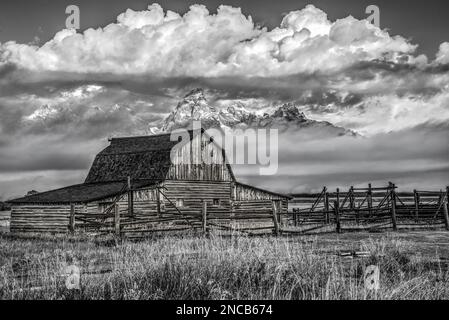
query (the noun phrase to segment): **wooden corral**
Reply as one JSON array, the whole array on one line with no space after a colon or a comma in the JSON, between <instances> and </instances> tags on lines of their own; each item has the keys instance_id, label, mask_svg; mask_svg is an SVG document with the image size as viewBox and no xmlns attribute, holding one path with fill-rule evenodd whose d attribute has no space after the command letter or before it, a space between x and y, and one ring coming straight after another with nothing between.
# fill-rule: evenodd
<instances>
[{"instance_id":1,"label":"wooden corral","mask_svg":"<svg viewBox=\"0 0 449 320\"><path fill-rule=\"evenodd\" d=\"M109 233L130 237L140 237L150 233L167 231L194 230L205 232L212 228L250 232L279 232L279 223L282 215L287 213L287 202L290 197L240 183L236 180L223 150L206 133L189 131L188 140L171 139L170 134L112 139L111 144L97 155L84 183L12 200L11 232L43 232L62 233L81 229L89 231Z\"/></svg>"},{"instance_id":2,"label":"wooden corral","mask_svg":"<svg viewBox=\"0 0 449 320\"><path fill-rule=\"evenodd\" d=\"M342 192L338 189L334 192L329 192L325 186L320 194L295 194L289 204L289 212L286 217L287 223L286 231L303 233L310 232L337 232L363 230L376 231L388 229L396 230L401 229L427 229L444 228L449 230L448 206L448 198L449 188L438 191L420 191L416 190L412 193L397 193L395 184L389 183L388 187L372 187L370 183L367 188L358 188L350 187L348 191Z\"/></svg>"}]
</instances>

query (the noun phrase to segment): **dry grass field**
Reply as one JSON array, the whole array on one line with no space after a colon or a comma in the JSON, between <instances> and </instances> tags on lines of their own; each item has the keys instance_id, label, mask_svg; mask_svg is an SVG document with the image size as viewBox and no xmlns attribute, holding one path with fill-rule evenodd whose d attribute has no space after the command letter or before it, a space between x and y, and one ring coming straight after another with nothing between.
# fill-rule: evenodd
<instances>
[{"instance_id":1,"label":"dry grass field","mask_svg":"<svg viewBox=\"0 0 449 320\"><path fill-rule=\"evenodd\" d=\"M94 238L86 235L66 236L46 236L38 235L16 236L4 233L0 235L0 299L449 299L449 232L402 232L382 234L354 233L350 234L294 237L246 237L237 235L227 236L212 234L207 238L195 235L188 235L154 238L136 242L124 241L118 244L111 238ZM364 290L363 273L366 266L373 264L380 267L380 288L377 294ZM81 268L81 290L67 290L65 283L64 266L74 264ZM364 251L368 253L365 257L342 256L351 251Z\"/></svg>"}]
</instances>

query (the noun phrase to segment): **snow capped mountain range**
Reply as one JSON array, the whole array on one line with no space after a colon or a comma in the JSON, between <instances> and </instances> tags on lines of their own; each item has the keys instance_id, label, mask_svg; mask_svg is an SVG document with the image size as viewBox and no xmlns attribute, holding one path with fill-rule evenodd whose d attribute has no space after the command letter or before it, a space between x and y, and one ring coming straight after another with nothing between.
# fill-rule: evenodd
<instances>
[{"instance_id":1,"label":"snow capped mountain range","mask_svg":"<svg viewBox=\"0 0 449 320\"><path fill-rule=\"evenodd\" d=\"M282 132L290 130L313 130L317 129L322 132L326 132L333 136L358 136L356 132L337 126L325 121L318 121L307 118L303 112L300 112L298 106L293 103L286 103L278 107L272 112L261 115L256 114L247 110L242 103L233 104L225 108L219 110L209 104L205 96L203 89L197 88L188 93L178 104L174 110L164 120L159 128L153 128L152 132L169 132L175 129L191 127L192 122L196 120L201 122L203 128L241 129L252 128L270 128L277 129Z\"/></svg>"}]
</instances>

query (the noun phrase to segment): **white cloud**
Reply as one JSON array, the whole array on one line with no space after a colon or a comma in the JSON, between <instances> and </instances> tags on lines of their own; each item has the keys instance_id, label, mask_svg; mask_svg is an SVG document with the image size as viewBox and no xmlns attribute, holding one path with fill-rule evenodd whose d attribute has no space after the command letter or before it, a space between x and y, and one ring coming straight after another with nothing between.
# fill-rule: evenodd
<instances>
[{"instance_id":1,"label":"white cloud","mask_svg":"<svg viewBox=\"0 0 449 320\"><path fill-rule=\"evenodd\" d=\"M12 63L24 69L34 71L57 71L79 73L143 74L155 77L179 77L260 76L265 77L318 72L331 72L349 67L359 62L380 59L396 62L403 54L412 55L416 47L401 36L392 36L364 20L358 20L350 16L333 22L328 19L326 13L310 4L301 10L291 12L286 15L277 29L269 30L255 26L250 16L243 15L240 9L221 5L213 15L202 5L193 5L183 16L171 11L164 12L160 5L152 4L147 10L138 12L129 9L117 17L117 21L102 28L85 30L82 34L71 30L62 30L41 47L8 42L0 46L0 62Z\"/></svg>"},{"instance_id":2,"label":"white cloud","mask_svg":"<svg viewBox=\"0 0 449 320\"><path fill-rule=\"evenodd\" d=\"M440 45L439 50L437 53L435 62L441 64L449 64L449 42L445 42L441 44Z\"/></svg>"},{"instance_id":3,"label":"white cloud","mask_svg":"<svg viewBox=\"0 0 449 320\"><path fill-rule=\"evenodd\" d=\"M328 35L331 28L331 22L327 18L327 14L321 10L317 8L312 5L307 5L304 9L288 13L283 19L281 23L281 29L291 30L294 32L299 32L304 29L307 29L312 37L319 35Z\"/></svg>"}]
</instances>

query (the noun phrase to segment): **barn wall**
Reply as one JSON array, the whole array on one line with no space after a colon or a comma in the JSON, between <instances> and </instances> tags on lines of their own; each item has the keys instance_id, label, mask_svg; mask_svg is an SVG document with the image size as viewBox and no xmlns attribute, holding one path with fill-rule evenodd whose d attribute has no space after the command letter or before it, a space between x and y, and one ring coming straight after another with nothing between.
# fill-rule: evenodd
<instances>
[{"instance_id":1,"label":"barn wall","mask_svg":"<svg viewBox=\"0 0 449 320\"><path fill-rule=\"evenodd\" d=\"M160 209L158 213L158 193L155 187L138 190L133 192L134 206L133 216L129 216L127 192L119 197L114 197L75 206L77 228L95 229L95 225L88 221L100 221L105 225L100 230L107 231L113 231L113 213L105 220L100 219L106 209L116 202L119 208L122 228L125 233L137 230L175 229L183 227L188 228L193 226L200 227L202 214L203 201L207 202L207 216L209 225L231 226L239 229L266 228L273 228L273 199L277 202L281 212L287 212L287 200L263 191L225 181L197 181L167 180L161 185L164 196L160 194ZM13 205L11 215L11 232L59 232L64 233L68 231L70 208L68 204ZM189 218L182 217L175 206L181 198L185 206L177 208ZM218 204L214 204L214 200L218 200Z\"/></svg>"},{"instance_id":2,"label":"barn wall","mask_svg":"<svg viewBox=\"0 0 449 320\"><path fill-rule=\"evenodd\" d=\"M203 200L207 201L207 217L209 225L232 227L242 229L266 228L271 230L274 226L272 213L273 207L273 200L278 200L279 212L287 212L287 200L279 196L249 187L243 186L236 187L234 183L221 181L200 181L166 180L161 186L164 195L160 194L160 215L157 210L157 189L145 189L138 191L134 191L134 217L130 217L128 213L128 195L123 193L118 202L122 223L124 224L123 231L127 233L145 229L161 230L193 227L201 227ZM112 198L87 204L87 212L94 215L101 212L101 203L111 203L115 200ZM178 199L183 199L184 207L175 207ZM212 204L215 199L219 200L219 205ZM135 224L137 218L142 224ZM188 217L182 217L179 211ZM112 223L112 216L108 221ZM231 200L235 197L239 200Z\"/></svg>"},{"instance_id":3,"label":"barn wall","mask_svg":"<svg viewBox=\"0 0 449 320\"><path fill-rule=\"evenodd\" d=\"M171 181L167 180L164 184L167 189L164 193L172 203L164 199L165 201L165 213L176 213L176 208L172 205L176 203L176 199L183 199L184 203L184 208L180 208L181 212L188 214L196 215L200 216L202 212L203 201L208 202L207 211L209 217L229 217L231 204L230 197L230 182L215 182L193 181ZM219 200L219 205L213 205L213 200L215 199Z\"/></svg>"},{"instance_id":4,"label":"barn wall","mask_svg":"<svg viewBox=\"0 0 449 320\"><path fill-rule=\"evenodd\" d=\"M157 209L157 193L155 188L149 188L133 191L134 207L134 214L149 214L156 213ZM95 215L96 214L101 214L104 210L106 208L116 201L116 197L113 197L87 203L87 214ZM119 196L117 202L121 215L128 215L128 197L127 193L122 194L124 195Z\"/></svg>"},{"instance_id":5,"label":"barn wall","mask_svg":"<svg viewBox=\"0 0 449 320\"><path fill-rule=\"evenodd\" d=\"M10 232L39 232L62 233L66 233L68 230L70 211L70 205L64 204L25 204L21 205L17 204L12 206L11 211ZM85 212L86 208L83 204L75 205L75 212Z\"/></svg>"},{"instance_id":6,"label":"barn wall","mask_svg":"<svg viewBox=\"0 0 449 320\"><path fill-rule=\"evenodd\" d=\"M201 227L203 200L206 200L208 204L207 210L208 214L208 219L229 219L231 210L230 193L230 182L215 182L197 181L167 180L161 185L160 204L160 211L158 214L157 205L157 189L143 189L138 191L134 191L133 200L133 216L130 216L128 210L128 195L124 194L120 196L117 202L121 217L122 231L128 235L141 232L144 230L173 230L181 228ZM108 207L114 202L115 198L111 198L93 202L87 204L87 215L91 218L102 214L103 210ZM184 206L176 209L177 199L182 199ZM104 221L109 224L111 229L113 220L112 216ZM219 201L219 205L213 205L214 198ZM78 226L83 228L83 223L78 224Z\"/></svg>"},{"instance_id":7,"label":"barn wall","mask_svg":"<svg viewBox=\"0 0 449 320\"><path fill-rule=\"evenodd\" d=\"M203 134L192 139L190 142L178 147L173 148L172 152L173 156L173 163L170 167L165 179L174 180L197 180L220 181L232 181L232 175L229 168L226 164L222 149L216 143L211 143L210 138Z\"/></svg>"},{"instance_id":8,"label":"barn wall","mask_svg":"<svg viewBox=\"0 0 449 320\"><path fill-rule=\"evenodd\" d=\"M286 198L279 195L262 190L249 186L243 185L238 183L234 183L232 190L232 195L233 199L237 201L256 200L286 200Z\"/></svg>"}]
</instances>

